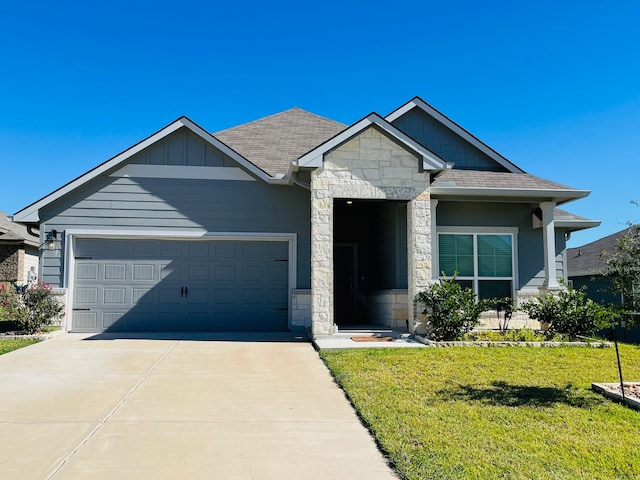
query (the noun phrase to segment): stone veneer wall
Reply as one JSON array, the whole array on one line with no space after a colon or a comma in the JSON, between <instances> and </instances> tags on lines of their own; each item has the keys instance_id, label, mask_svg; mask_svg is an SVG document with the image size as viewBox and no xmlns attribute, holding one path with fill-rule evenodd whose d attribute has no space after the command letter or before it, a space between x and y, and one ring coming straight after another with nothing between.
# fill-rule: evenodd
<instances>
[{"instance_id":1,"label":"stone veneer wall","mask_svg":"<svg viewBox=\"0 0 640 480\"><path fill-rule=\"evenodd\" d=\"M312 287L311 302L313 334L329 334L333 332L334 317L333 290L333 198L404 200L408 201L408 249L409 299L431 282L431 228L429 182L429 173L420 171L420 159L380 130L371 126L325 155L323 167L314 170L311 175L312 267ZM412 331L415 324L415 309L407 301L410 316L409 321Z\"/></svg>"},{"instance_id":2,"label":"stone veneer wall","mask_svg":"<svg viewBox=\"0 0 640 480\"><path fill-rule=\"evenodd\" d=\"M8 281L22 283L26 280L23 278L24 262L24 250L19 244L8 244L4 245L0 245L0 281Z\"/></svg>"},{"instance_id":3,"label":"stone veneer wall","mask_svg":"<svg viewBox=\"0 0 640 480\"><path fill-rule=\"evenodd\" d=\"M65 318L68 314L67 309L68 302L67 289L65 288L54 288L52 291L53 296L55 296L58 301L65 307L63 311L65 313L60 317L53 319L52 325L59 326L63 326L65 322Z\"/></svg>"},{"instance_id":4,"label":"stone veneer wall","mask_svg":"<svg viewBox=\"0 0 640 480\"><path fill-rule=\"evenodd\" d=\"M295 330L311 328L311 290L305 289L297 289L292 291L292 328Z\"/></svg>"},{"instance_id":5,"label":"stone veneer wall","mask_svg":"<svg viewBox=\"0 0 640 480\"><path fill-rule=\"evenodd\" d=\"M408 291L401 289L391 289L372 292L367 294L366 299L366 308L367 318L370 323L399 330L406 330L408 325L409 316L408 303Z\"/></svg>"}]
</instances>

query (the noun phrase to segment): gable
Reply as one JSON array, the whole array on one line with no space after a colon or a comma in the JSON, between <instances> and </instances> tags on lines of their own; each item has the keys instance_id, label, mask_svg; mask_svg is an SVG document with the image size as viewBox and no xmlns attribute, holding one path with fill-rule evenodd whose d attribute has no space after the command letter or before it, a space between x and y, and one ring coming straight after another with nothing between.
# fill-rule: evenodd
<instances>
[{"instance_id":1,"label":"gable","mask_svg":"<svg viewBox=\"0 0 640 480\"><path fill-rule=\"evenodd\" d=\"M413 108L390 123L435 153L445 161L454 163L454 169L480 170L502 172L507 172L508 170L480 150L419 108Z\"/></svg>"},{"instance_id":2,"label":"gable","mask_svg":"<svg viewBox=\"0 0 640 480\"><path fill-rule=\"evenodd\" d=\"M241 168L238 163L209 143L200 138L187 128L183 127L134 155L115 171L109 174L110 177L145 178L203 179L214 180L236 180L255 181L254 177Z\"/></svg>"},{"instance_id":3,"label":"gable","mask_svg":"<svg viewBox=\"0 0 640 480\"><path fill-rule=\"evenodd\" d=\"M138 164L161 165L200 166L223 167L232 167L239 166L236 162L209 143L205 141L186 128L183 127L131 157L129 163Z\"/></svg>"},{"instance_id":4,"label":"gable","mask_svg":"<svg viewBox=\"0 0 640 480\"><path fill-rule=\"evenodd\" d=\"M299 158L294 163L295 169L302 168L313 168L322 167L326 154L341 146L371 127L375 126L376 131L390 139L399 147L407 152L413 152L420 160L420 170L438 171L451 168L451 165L446 162L433 152L421 145L374 112L335 136Z\"/></svg>"},{"instance_id":5,"label":"gable","mask_svg":"<svg viewBox=\"0 0 640 480\"><path fill-rule=\"evenodd\" d=\"M186 162L189 143L198 151L198 143L186 135L182 141L179 137L168 143L162 143L165 139L181 129L186 129L236 162L241 168L237 168L243 179L257 178L269 183L284 183L279 179L274 179L243 157L186 117L182 117L121 153L106 161L14 214L14 220L27 223L39 222L39 210L83 186L94 179L106 175L130 177L135 176L153 178L192 178L194 171L186 171L181 162ZM226 179L228 167L207 167L209 172L206 176L203 170L198 171L196 178L213 179ZM144 151L151 155L144 160L151 163L156 169L149 169L144 165L130 164L129 159ZM202 151L201 162L208 162L206 146ZM156 144L163 145L157 149L146 150ZM222 178L217 177L220 173L224 174ZM144 161L139 156L138 161Z\"/></svg>"},{"instance_id":6,"label":"gable","mask_svg":"<svg viewBox=\"0 0 640 480\"><path fill-rule=\"evenodd\" d=\"M324 168L325 172L333 172L331 175L340 177L342 179L361 180L375 185L394 186L408 186L414 179L422 183L425 179L421 173L420 159L416 154L397 142L394 138L375 126L369 126L353 137L329 152L325 155Z\"/></svg>"}]
</instances>

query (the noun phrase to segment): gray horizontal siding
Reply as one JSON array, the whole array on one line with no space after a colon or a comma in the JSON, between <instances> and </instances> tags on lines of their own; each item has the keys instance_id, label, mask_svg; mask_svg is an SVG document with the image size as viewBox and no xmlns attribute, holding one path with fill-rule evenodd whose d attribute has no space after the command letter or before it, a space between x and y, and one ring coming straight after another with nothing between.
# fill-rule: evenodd
<instances>
[{"instance_id":1,"label":"gray horizontal siding","mask_svg":"<svg viewBox=\"0 0 640 480\"><path fill-rule=\"evenodd\" d=\"M436 221L438 226L508 227L518 227L518 260L519 288L536 288L542 286L544 282L544 258L542 228L534 229L532 223L532 212L535 206L528 204L505 204L486 202L465 203L440 201L437 207ZM564 237L564 231L556 231L556 274L558 278L564 278L564 257L563 253L566 247Z\"/></svg>"},{"instance_id":2,"label":"gray horizontal siding","mask_svg":"<svg viewBox=\"0 0 640 480\"><path fill-rule=\"evenodd\" d=\"M297 284L299 288L310 288L310 203L308 191L296 186L273 186L260 181L237 181L101 177L40 211L45 231L57 230L63 232L68 229L135 229L148 228L152 231L175 230L204 230L212 232L237 232L298 233ZM55 286L61 285L63 276L61 251L44 253L42 275L45 280Z\"/></svg>"}]
</instances>

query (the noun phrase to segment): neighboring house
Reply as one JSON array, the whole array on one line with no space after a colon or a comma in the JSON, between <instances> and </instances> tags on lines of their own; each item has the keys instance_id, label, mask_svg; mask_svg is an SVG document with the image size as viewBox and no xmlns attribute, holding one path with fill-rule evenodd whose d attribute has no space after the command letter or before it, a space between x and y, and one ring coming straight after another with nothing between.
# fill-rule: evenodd
<instances>
[{"instance_id":1,"label":"neighboring house","mask_svg":"<svg viewBox=\"0 0 640 480\"><path fill-rule=\"evenodd\" d=\"M600 224L556 209L560 205L590 194L528 174L419 98L415 98L385 117L373 113L348 126L296 108L213 134L184 117L16 213L15 220L40 226L41 237L55 241L54 248L42 251L41 274L45 281L67 290L69 304L66 328L74 331L229 331L310 330L314 335L333 333L335 326L372 323L415 331L421 328L419 311L412 299L436 279L457 272L459 280L472 287L479 296L510 296L518 301L559 286L558 278L567 278L565 237L571 232Z\"/></svg>"},{"instance_id":2,"label":"neighboring house","mask_svg":"<svg viewBox=\"0 0 640 480\"><path fill-rule=\"evenodd\" d=\"M37 273L39 250L39 239L38 235L24 225L12 222L6 213L0 211L0 282L15 282L19 284L25 283L34 278Z\"/></svg>"},{"instance_id":3,"label":"neighboring house","mask_svg":"<svg viewBox=\"0 0 640 480\"><path fill-rule=\"evenodd\" d=\"M568 279L571 285L576 289L585 288L588 297L599 303L621 303L620 295L612 292L610 281L603 274L607 265L606 253L611 252L618 243L619 239L628 231L626 229L579 247L567 249Z\"/></svg>"},{"instance_id":4,"label":"neighboring house","mask_svg":"<svg viewBox=\"0 0 640 480\"><path fill-rule=\"evenodd\" d=\"M612 252L621 237L628 233L628 228L579 247L567 249L568 275L569 283L576 289L584 288L587 297L598 303L622 304L621 294L617 294L612 291L612 285L609 279L602 274L606 270L607 262L606 253ZM631 327L627 328L617 329L618 338L627 342L640 343L640 327Z\"/></svg>"}]
</instances>

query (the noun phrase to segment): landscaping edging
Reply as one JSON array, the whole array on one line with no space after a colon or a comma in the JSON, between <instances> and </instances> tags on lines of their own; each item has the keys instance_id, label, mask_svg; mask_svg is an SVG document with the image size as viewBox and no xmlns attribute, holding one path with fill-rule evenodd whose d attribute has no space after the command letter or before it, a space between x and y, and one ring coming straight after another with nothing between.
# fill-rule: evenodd
<instances>
[{"instance_id":1,"label":"landscaping edging","mask_svg":"<svg viewBox=\"0 0 640 480\"><path fill-rule=\"evenodd\" d=\"M601 394L608 398L623 404L622 394L618 390L613 390L620 387L620 383L592 383L592 390ZM625 395L624 402L626 405L633 409L640 411L640 400ZM625 382L625 386L632 383L635 384L638 382Z\"/></svg>"},{"instance_id":2,"label":"landscaping edging","mask_svg":"<svg viewBox=\"0 0 640 480\"><path fill-rule=\"evenodd\" d=\"M608 342L534 342L530 341L524 342L498 341L434 341L419 335L415 335L416 340L426 345L434 347L523 347L546 348L569 347L592 348L611 348L612 344Z\"/></svg>"},{"instance_id":3,"label":"landscaping edging","mask_svg":"<svg viewBox=\"0 0 640 480\"><path fill-rule=\"evenodd\" d=\"M31 334L19 334L15 332L0 333L0 339L13 339L11 340L20 339L33 339L41 341L50 339L65 333L62 329L45 333Z\"/></svg>"}]
</instances>

